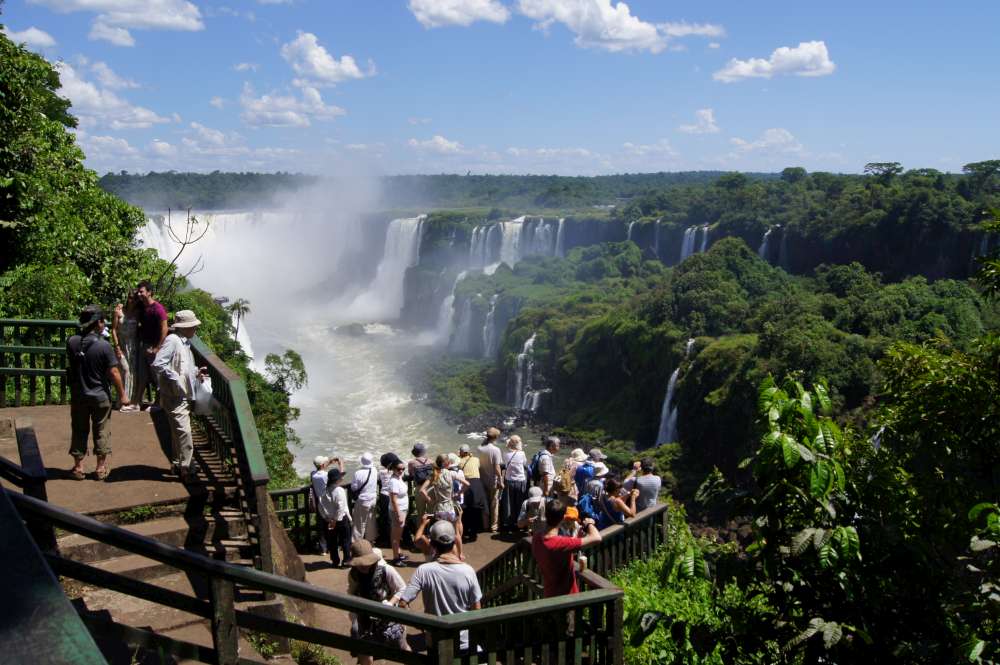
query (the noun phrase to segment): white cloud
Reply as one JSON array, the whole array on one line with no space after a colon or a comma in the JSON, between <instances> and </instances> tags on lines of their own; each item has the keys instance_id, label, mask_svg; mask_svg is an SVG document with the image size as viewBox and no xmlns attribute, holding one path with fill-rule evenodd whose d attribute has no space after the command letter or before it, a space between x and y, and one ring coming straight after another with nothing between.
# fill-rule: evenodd
<instances>
[{"instance_id":1,"label":"white cloud","mask_svg":"<svg viewBox=\"0 0 1000 665\"><path fill-rule=\"evenodd\" d=\"M226 103L224 99L218 96L213 96L209 102L210 105L218 109L223 109Z\"/></svg>"},{"instance_id":2,"label":"white cloud","mask_svg":"<svg viewBox=\"0 0 1000 665\"><path fill-rule=\"evenodd\" d=\"M758 140L750 141L739 138L734 138L730 140L738 153L764 152L775 153L794 153L803 151L803 145L787 130L783 128L771 128L764 131Z\"/></svg>"},{"instance_id":3,"label":"white cloud","mask_svg":"<svg viewBox=\"0 0 1000 665\"><path fill-rule=\"evenodd\" d=\"M61 94L67 97L73 104L71 111L80 119L81 125L88 126L105 125L115 129L148 128L155 124L169 123L170 119L159 115L151 110L131 104L117 95L109 89L100 87L82 78L70 64L63 62L55 65L59 72L61 84Z\"/></svg>"},{"instance_id":4,"label":"white cloud","mask_svg":"<svg viewBox=\"0 0 1000 665\"><path fill-rule=\"evenodd\" d=\"M306 86L299 89L300 97L265 94L257 98L250 84L245 84L240 99L243 110L240 116L246 124L253 126L297 127L307 127L311 125L311 120L332 120L339 116L345 115L346 111L338 106L325 104L318 89Z\"/></svg>"},{"instance_id":5,"label":"white cloud","mask_svg":"<svg viewBox=\"0 0 1000 665\"><path fill-rule=\"evenodd\" d=\"M226 136L222 131L210 128L195 122L191 122L190 127L199 139L206 143L216 146L220 146L226 144Z\"/></svg>"},{"instance_id":6,"label":"white cloud","mask_svg":"<svg viewBox=\"0 0 1000 665\"><path fill-rule=\"evenodd\" d=\"M31 48L49 48L56 45L56 40L49 34L33 26L21 31L12 31L8 27L4 26L1 31L8 36L14 43L22 43Z\"/></svg>"},{"instance_id":7,"label":"white cloud","mask_svg":"<svg viewBox=\"0 0 1000 665\"><path fill-rule=\"evenodd\" d=\"M298 86L331 86L346 80L363 78L374 73L374 65L369 64L369 70L367 74L360 69L352 56L344 55L339 60L331 55L318 41L315 34L299 31L296 39L282 46L281 54L300 78L293 81Z\"/></svg>"},{"instance_id":8,"label":"white cloud","mask_svg":"<svg viewBox=\"0 0 1000 665\"><path fill-rule=\"evenodd\" d=\"M510 12L503 4L496 0L409 0L409 9L425 28L431 28L452 25L468 26L477 21L485 21L503 24L510 18Z\"/></svg>"},{"instance_id":9,"label":"white cloud","mask_svg":"<svg viewBox=\"0 0 1000 665\"><path fill-rule=\"evenodd\" d=\"M709 37L721 37L725 36L725 30L721 25L702 23L704 24L690 23L683 21L678 22L668 22L657 25L665 36L679 38L690 36Z\"/></svg>"},{"instance_id":10,"label":"white cloud","mask_svg":"<svg viewBox=\"0 0 1000 665\"><path fill-rule=\"evenodd\" d=\"M711 49L719 49L721 46L721 44L717 42L710 42L707 46Z\"/></svg>"},{"instance_id":11,"label":"white cloud","mask_svg":"<svg viewBox=\"0 0 1000 665\"><path fill-rule=\"evenodd\" d=\"M90 39L109 41L113 44L123 46L134 46L134 39L128 30L136 29L187 31L197 31L205 29L199 9L195 4L186 0L30 0L35 4L40 4L61 13L82 12L97 13L89 35Z\"/></svg>"},{"instance_id":12,"label":"white cloud","mask_svg":"<svg viewBox=\"0 0 1000 665\"><path fill-rule=\"evenodd\" d=\"M149 145L149 150L152 155L159 157L171 157L176 155L177 151L176 147L167 142L155 138Z\"/></svg>"},{"instance_id":13,"label":"white cloud","mask_svg":"<svg viewBox=\"0 0 1000 665\"><path fill-rule=\"evenodd\" d=\"M101 61L98 61L89 66L101 85L107 88L114 89L127 89L138 88L139 84L134 81L122 77L117 74L105 63Z\"/></svg>"},{"instance_id":14,"label":"white cloud","mask_svg":"<svg viewBox=\"0 0 1000 665\"><path fill-rule=\"evenodd\" d=\"M788 74L811 77L830 75L835 71L835 64L830 58L824 41L801 42L797 47L781 47L775 50L768 59L752 58L747 60L731 59L724 68L714 73L713 79L727 83L734 82L749 78L770 78L775 75Z\"/></svg>"},{"instance_id":15,"label":"white cloud","mask_svg":"<svg viewBox=\"0 0 1000 665\"><path fill-rule=\"evenodd\" d=\"M661 157L676 157L678 153L669 143L666 139L662 139L654 144L636 144L629 142L623 143L623 148L627 156L636 157L658 156Z\"/></svg>"},{"instance_id":16,"label":"white cloud","mask_svg":"<svg viewBox=\"0 0 1000 665\"><path fill-rule=\"evenodd\" d=\"M259 65L255 63L245 62L241 62L234 65L234 70L240 72L252 71L256 73L258 69Z\"/></svg>"},{"instance_id":17,"label":"white cloud","mask_svg":"<svg viewBox=\"0 0 1000 665\"><path fill-rule=\"evenodd\" d=\"M696 120L694 124L683 124L678 127L678 131L689 134L704 134L717 133L721 130L717 125L714 116L714 112L712 108L698 109L695 114Z\"/></svg>"},{"instance_id":18,"label":"white cloud","mask_svg":"<svg viewBox=\"0 0 1000 665\"><path fill-rule=\"evenodd\" d=\"M590 157L594 154L588 149L576 147L566 148L549 148L545 147L535 148L527 148L511 147L506 150L507 154L514 157L536 157L543 160L551 160L567 158L586 158Z\"/></svg>"},{"instance_id":19,"label":"white cloud","mask_svg":"<svg viewBox=\"0 0 1000 665\"><path fill-rule=\"evenodd\" d=\"M137 155L139 151L122 138L102 135L94 136L80 130L77 135L77 141L89 159L109 159L114 158L119 159Z\"/></svg>"},{"instance_id":20,"label":"white cloud","mask_svg":"<svg viewBox=\"0 0 1000 665\"><path fill-rule=\"evenodd\" d=\"M623 1L612 6L611 0L518 0L518 12L538 22L538 28L547 29L555 22L562 23L576 35L575 42L578 46L599 48L614 52L631 50L658 53L666 48L667 39L654 24L643 21L632 15L629 6Z\"/></svg>"},{"instance_id":21,"label":"white cloud","mask_svg":"<svg viewBox=\"0 0 1000 665\"><path fill-rule=\"evenodd\" d=\"M99 22L92 25L88 38L95 41L106 41L116 46L131 47L135 45L135 41L130 32L126 29L119 27L112 27Z\"/></svg>"},{"instance_id":22,"label":"white cloud","mask_svg":"<svg viewBox=\"0 0 1000 665\"><path fill-rule=\"evenodd\" d=\"M423 125L431 123L431 118L417 117L411 117L406 121L411 125Z\"/></svg>"},{"instance_id":23,"label":"white cloud","mask_svg":"<svg viewBox=\"0 0 1000 665\"><path fill-rule=\"evenodd\" d=\"M449 140L440 135L436 135L429 139L424 141L420 141L411 138L408 142L409 147L422 151L432 152L440 154L461 154L467 152L460 142Z\"/></svg>"}]
</instances>

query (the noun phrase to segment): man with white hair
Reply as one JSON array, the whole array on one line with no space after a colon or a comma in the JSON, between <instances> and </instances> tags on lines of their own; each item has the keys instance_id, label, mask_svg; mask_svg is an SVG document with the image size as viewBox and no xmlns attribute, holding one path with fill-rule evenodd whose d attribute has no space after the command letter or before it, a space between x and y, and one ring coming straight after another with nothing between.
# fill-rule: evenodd
<instances>
[{"instance_id":1,"label":"man with white hair","mask_svg":"<svg viewBox=\"0 0 1000 665\"><path fill-rule=\"evenodd\" d=\"M378 474L375 470L372 453L366 452L360 456L360 468L355 471L350 487L350 494L354 499L354 505L352 513L353 523L353 535L355 540L366 540L370 542L376 542L376 522L375 507L378 494Z\"/></svg>"},{"instance_id":2,"label":"man with white hair","mask_svg":"<svg viewBox=\"0 0 1000 665\"><path fill-rule=\"evenodd\" d=\"M191 348L191 341L201 323L192 310L179 310L175 315L172 331L164 340L157 352L151 366L159 387L160 403L170 427L172 450L172 467L184 483L196 481L196 466L193 462L193 443L190 419L191 403L195 396L195 384L205 379L203 373L196 365Z\"/></svg>"}]
</instances>

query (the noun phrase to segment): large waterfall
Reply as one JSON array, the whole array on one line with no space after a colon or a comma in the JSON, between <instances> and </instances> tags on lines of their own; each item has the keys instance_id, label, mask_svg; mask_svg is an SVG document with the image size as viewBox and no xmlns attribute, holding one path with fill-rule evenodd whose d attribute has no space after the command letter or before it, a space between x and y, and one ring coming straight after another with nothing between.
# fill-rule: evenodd
<instances>
[{"instance_id":1,"label":"large waterfall","mask_svg":"<svg viewBox=\"0 0 1000 665\"><path fill-rule=\"evenodd\" d=\"M526 394L532 387L534 365L533 350L536 335L534 332L525 342L521 352L516 358L514 383L511 404L517 408L522 408Z\"/></svg>"},{"instance_id":2,"label":"large waterfall","mask_svg":"<svg viewBox=\"0 0 1000 665\"><path fill-rule=\"evenodd\" d=\"M416 217L395 219L390 222L386 235L383 257L378 266L375 279L367 290L357 296L347 309L354 318L366 320L384 318L397 318L403 305L405 272L418 262L423 223L426 215Z\"/></svg>"},{"instance_id":3,"label":"large waterfall","mask_svg":"<svg viewBox=\"0 0 1000 665\"><path fill-rule=\"evenodd\" d=\"M558 222L556 240L555 255L558 257L565 257L565 218L560 218Z\"/></svg>"},{"instance_id":4,"label":"large waterfall","mask_svg":"<svg viewBox=\"0 0 1000 665\"><path fill-rule=\"evenodd\" d=\"M702 238L699 250L700 254L706 252L708 245L710 233L710 229L709 225L705 225L701 228L702 234Z\"/></svg>"},{"instance_id":5,"label":"large waterfall","mask_svg":"<svg viewBox=\"0 0 1000 665\"><path fill-rule=\"evenodd\" d=\"M550 220L523 216L512 220L499 222L485 226L478 226L474 228L470 238L469 268L487 268L501 262L512 268L526 256L561 256L565 254L564 219Z\"/></svg>"},{"instance_id":6,"label":"large waterfall","mask_svg":"<svg viewBox=\"0 0 1000 665\"><path fill-rule=\"evenodd\" d=\"M680 364L678 364L669 379L666 393L661 410L660 424L656 440L656 445L675 442L677 435L677 424L679 413L678 407L675 403L675 392L680 370ZM688 357L695 342L695 339L689 339L685 345L684 360Z\"/></svg>"},{"instance_id":7,"label":"large waterfall","mask_svg":"<svg viewBox=\"0 0 1000 665\"><path fill-rule=\"evenodd\" d=\"M437 340L441 343L448 344L452 333L454 321L454 309L455 291L460 281L466 277L468 271L461 271L457 276L455 281L449 293L443 301L439 311L436 329Z\"/></svg>"}]
</instances>

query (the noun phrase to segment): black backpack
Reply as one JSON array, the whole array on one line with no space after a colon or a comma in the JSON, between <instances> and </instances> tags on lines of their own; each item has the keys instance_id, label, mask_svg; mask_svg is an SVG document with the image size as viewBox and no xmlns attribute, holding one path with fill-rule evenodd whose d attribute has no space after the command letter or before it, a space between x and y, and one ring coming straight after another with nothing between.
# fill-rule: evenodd
<instances>
[{"instance_id":1,"label":"black backpack","mask_svg":"<svg viewBox=\"0 0 1000 665\"><path fill-rule=\"evenodd\" d=\"M415 465L413 471L412 478L413 482L417 484L417 488L433 476L434 465L429 462L428 463Z\"/></svg>"}]
</instances>

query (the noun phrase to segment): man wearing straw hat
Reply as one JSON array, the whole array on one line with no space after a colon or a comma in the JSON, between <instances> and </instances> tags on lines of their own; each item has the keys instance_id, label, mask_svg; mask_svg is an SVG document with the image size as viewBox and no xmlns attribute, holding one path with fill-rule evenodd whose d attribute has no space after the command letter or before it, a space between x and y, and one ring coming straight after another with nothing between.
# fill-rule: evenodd
<instances>
[{"instance_id":1,"label":"man wearing straw hat","mask_svg":"<svg viewBox=\"0 0 1000 665\"><path fill-rule=\"evenodd\" d=\"M191 340L201 323L192 310L179 310L175 315L172 331L166 338L155 357L152 367L158 381L161 406L170 426L172 451L172 467L184 483L196 480L196 468L193 464L193 444L190 420L190 404L195 394L195 383L203 380L203 374L196 366L191 349Z\"/></svg>"}]
</instances>

